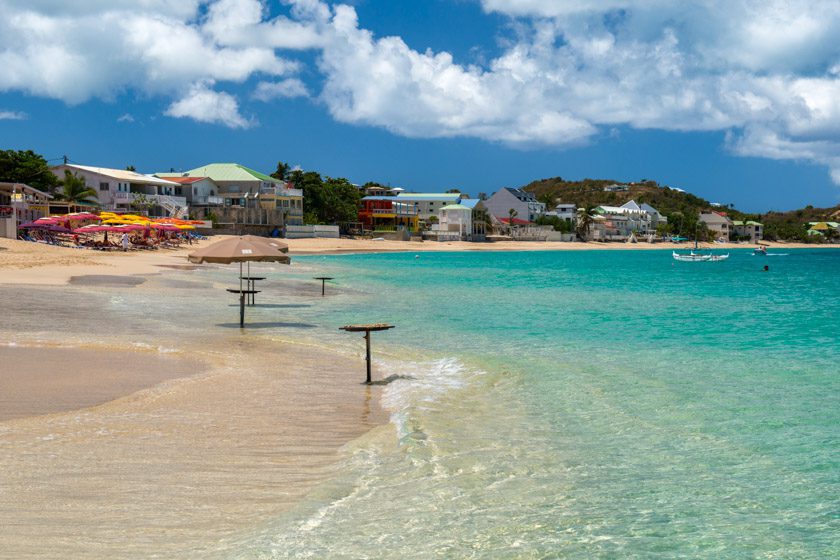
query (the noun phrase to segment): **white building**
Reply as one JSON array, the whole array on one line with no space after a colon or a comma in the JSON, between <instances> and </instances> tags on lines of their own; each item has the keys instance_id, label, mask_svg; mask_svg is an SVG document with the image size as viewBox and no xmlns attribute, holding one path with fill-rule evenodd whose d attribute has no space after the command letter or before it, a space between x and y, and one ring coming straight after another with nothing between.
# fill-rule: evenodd
<instances>
[{"instance_id":1,"label":"white building","mask_svg":"<svg viewBox=\"0 0 840 560\"><path fill-rule=\"evenodd\" d=\"M162 178L180 185L174 189L176 196L183 196L186 200L189 206L218 206L224 204L224 199L220 195L220 188L211 178L207 177L166 176Z\"/></svg>"},{"instance_id":2,"label":"white building","mask_svg":"<svg viewBox=\"0 0 840 560\"><path fill-rule=\"evenodd\" d=\"M552 211L546 212L545 216L554 216L571 224L573 228L576 223L577 217L577 206L572 203L561 203L556 205L555 209Z\"/></svg>"},{"instance_id":3,"label":"white building","mask_svg":"<svg viewBox=\"0 0 840 560\"><path fill-rule=\"evenodd\" d=\"M726 241L730 240L730 234L732 231L732 221L725 216L715 212L701 212L699 218L706 226L708 230L714 233L716 239L722 239Z\"/></svg>"},{"instance_id":4,"label":"white building","mask_svg":"<svg viewBox=\"0 0 840 560\"><path fill-rule=\"evenodd\" d=\"M438 214L441 208L447 205L460 203L462 195L459 193L411 193L399 192L396 197L396 202L414 204L415 210L420 220L428 221L432 216L439 217Z\"/></svg>"},{"instance_id":5,"label":"white building","mask_svg":"<svg viewBox=\"0 0 840 560\"><path fill-rule=\"evenodd\" d=\"M763 224L753 221L732 221L733 227L736 236L740 238L748 238L751 243L756 243L763 238Z\"/></svg>"},{"instance_id":6,"label":"white building","mask_svg":"<svg viewBox=\"0 0 840 560\"><path fill-rule=\"evenodd\" d=\"M439 211L439 222L432 229L438 232L438 239L441 240L445 237L448 240L468 240L471 238L473 229L473 209L468 206L460 204L452 204L442 207Z\"/></svg>"},{"instance_id":7,"label":"white building","mask_svg":"<svg viewBox=\"0 0 840 560\"><path fill-rule=\"evenodd\" d=\"M487 200L484 203L490 214L500 219L508 219L510 216L510 209L516 212L515 218L532 222L545 214L546 210L545 204L537 201L534 194L520 189L504 188L496 192Z\"/></svg>"},{"instance_id":8,"label":"white building","mask_svg":"<svg viewBox=\"0 0 840 560\"><path fill-rule=\"evenodd\" d=\"M595 208L596 219L593 223L590 234L593 239L600 240L623 240L635 235L647 236L655 233L657 225L661 223L667 223L667 219L654 208L646 204L639 205L632 200L619 207L602 205Z\"/></svg>"},{"instance_id":9,"label":"white building","mask_svg":"<svg viewBox=\"0 0 840 560\"><path fill-rule=\"evenodd\" d=\"M18 225L25 222L32 221L49 214L49 202L53 197L49 194L22 183L16 183L0 182L0 237L6 237L12 239L16 239Z\"/></svg>"},{"instance_id":10,"label":"white building","mask_svg":"<svg viewBox=\"0 0 840 560\"><path fill-rule=\"evenodd\" d=\"M139 209L133 205L140 202L148 203L148 212L152 215L181 216L186 215L187 207L186 197L176 195L176 189L182 187L177 183L150 175L141 174L133 171L71 164L62 164L50 169L61 180L65 179L65 170L84 180L85 184L97 191L97 200L103 209L114 211L131 211Z\"/></svg>"}]
</instances>

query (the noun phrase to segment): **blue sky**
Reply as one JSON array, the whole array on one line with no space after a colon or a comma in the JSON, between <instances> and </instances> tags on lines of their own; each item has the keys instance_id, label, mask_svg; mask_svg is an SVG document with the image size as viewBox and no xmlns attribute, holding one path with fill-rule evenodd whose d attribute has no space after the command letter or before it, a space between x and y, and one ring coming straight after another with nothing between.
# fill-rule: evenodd
<instances>
[{"instance_id":1,"label":"blue sky","mask_svg":"<svg viewBox=\"0 0 840 560\"><path fill-rule=\"evenodd\" d=\"M630 181L648 178L754 212L840 203L840 30L839 2L606 0L600 2L527 0L357 0L353 2L226 0L0 0L0 35L7 38L0 55L0 148L33 149L51 159L65 154L78 163L114 167L133 165L143 172L189 169L211 161L235 161L270 173L278 160L359 183L372 180L426 192L456 187L474 194L552 176Z\"/></svg>"}]
</instances>

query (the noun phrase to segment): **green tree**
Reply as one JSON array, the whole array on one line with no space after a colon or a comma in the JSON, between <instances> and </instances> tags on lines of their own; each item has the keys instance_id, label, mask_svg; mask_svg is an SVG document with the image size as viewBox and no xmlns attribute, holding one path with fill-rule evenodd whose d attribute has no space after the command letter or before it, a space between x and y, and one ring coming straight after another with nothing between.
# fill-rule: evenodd
<instances>
[{"instance_id":1,"label":"green tree","mask_svg":"<svg viewBox=\"0 0 840 560\"><path fill-rule=\"evenodd\" d=\"M578 218L576 226L576 233L581 240L586 241L588 238L593 221L592 214L596 206L590 204L585 206L582 212L578 213Z\"/></svg>"},{"instance_id":2,"label":"green tree","mask_svg":"<svg viewBox=\"0 0 840 560\"><path fill-rule=\"evenodd\" d=\"M342 222L352 222L357 220L361 194L357 188L345 178L328 178L324 181L318 172L306 172L298 170L289 173L289 179L295 187L303 191L304 199L304 224L332 224Z\"/></svg>"},{"instance_id":3,"label":"green tree","mask_svg":"<svg viewBox=\"0 0 840 560\"><path fill-rule=\"evenodd\" d=\"M0 150L0 181L16 183L23 183L40 190L52 194L54 193L58 184L58 178L52 173L46 160L40 155L30 150L23 151L13 150Z\"/></svg>"},{"instance_id":4,"label":"green tree","mask_svg":"<svg viewBox=\"0 0 840 560\"><path fill-rule=\"evenodd\" d=\"M328 178L323 184L323 200L324 204L319 213L319 217L323 222L332 224L342 222L355 222L358 218L358 212L361 198L361 194L357 188L345 178Z\"/></svg>"},{"instance_id":5,"label":"green tree","mask_svg":"<svg viewBox=\"0 0 840 560\"><path fill-rule=\"evenodd\" d=\"M545 204L547 210L553 210L556 205L556 198L553 192L545 192L540 194L536 197L538 202Z\"/></svg>"},{"instance_id":6,"label":"green tree","mask_svg":"<svg viewBox=\"0 0 840 560\"><path fill-rule=\"evenodd\" d=\"M460 190L456 188L453 188L448 190L447 189L446 193L455 194L461 194L461 192Z\"/></svg>"},{"instance_id":7,"label":"green tree","mask_svg":"<svg viewBox=\"0 0 840 560\"><path fill-rule=\"evenodd\" d=\"M513 219L518 215L518 213L515 209L511 208L508 210L509 218L509 223L508 221L509 228L512 233L514 225Z\"/></svg>"},{"instance_id":8,"label":"green tree","mask_svg":"<svg viewBox=\"0 0 840 560\"><path fill-rule=\"evenodd\" d=\"M288 177L290 173L291 169L289 165L281 161L278 161L276 170L269 175L274 178L285 181Z\"/></svg>"},{"instance_id":9,"label":"green tree","mask_svg":"<svg viewBox=\"0 0 840 560\"><path fill-rule=\"evenodd\" d=\"M56 196L61 200L77 203L82 202L95 202L97 199L97 192L92 188L87 186L83 178L71 173L68 169L64 171L65 177L60 183L61 189Z\"/></svg>"},{"instance_id":10,"label":"green tree","mask_svg":"<svg viewBox=\"0 0 840 560\"><path fill-rule=\"evenodd\" d=\"M126 166L126 171L135 172L136 172L136 170L135 166L131 165Z\"/></svg>"}]
</instances>

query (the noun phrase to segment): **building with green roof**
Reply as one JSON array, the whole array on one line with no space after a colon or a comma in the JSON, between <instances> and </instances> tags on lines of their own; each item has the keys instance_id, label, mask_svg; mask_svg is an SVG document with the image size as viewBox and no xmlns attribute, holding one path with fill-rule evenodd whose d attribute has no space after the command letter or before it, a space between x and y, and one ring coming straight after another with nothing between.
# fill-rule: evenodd
<instances>
[{"instance_id":1,"label":"building with green roof","mask_svg":"<svg viewBox=\"0 0 840 560\"><path fill-rule=\"evenodd\" d=\"M210 163L181 173L157 173L157 177L208 177L219 186L219 194L224 200L224 206L229 207L258 208L269 210L281 210L286 217L286 223L293 225L301 225L303 214L303 190L293 188L285 182L237 163Z\"/></svg>"},{"instance_id":2,"label":"building with green roof","mask_svg":"<svg viewBox=\"0 0 840 560\"><path fill-rule=\"evenodd\" d=\"M732 224L734 232L737 238L742 239L749 238L750 243L756 243L763 238L763 224L751 220L749 221L733 221Z\"/></svg>"}]
</instances>

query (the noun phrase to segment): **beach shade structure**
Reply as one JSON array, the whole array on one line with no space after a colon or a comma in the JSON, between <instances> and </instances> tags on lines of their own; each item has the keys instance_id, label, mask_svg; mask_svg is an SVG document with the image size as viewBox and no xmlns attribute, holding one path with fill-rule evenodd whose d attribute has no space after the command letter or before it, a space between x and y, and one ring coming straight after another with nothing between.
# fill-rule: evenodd
<instances>
[{"instance_id":1,"label":"beach shade structure","mask_svg":"<svg viewBox=\"0 0 840 560\"><path fill-rule=\"evenodd\" d=\"M238 290L227 290L236 293L240 294L240 327L244 327L244 319L245 295L256 293L254 289L244 289L242 285L243 276L242 263L259 262L277 262L283 264L289 264L291 258L267 243L256 242L242 237L232 237L215 243L188 255L188 261L198 264L205 263L214 263L223 264L240 263L240 286Z\"/></svg>"},{"instance_id":2,"label":"beach shade structure","mask_svg":"<svg viewBox=\"0 0 840 560\"><path fill-rule=\"evenodd\" d=\"M72 233L72 230L66 227L65 227L58 225L50 225L45 228L47 232L48 231L54 233Z\"/></svg>"},{"instance_id":3,"label":"beach shade structure","mask_svg":"<svg viewBox=\"0 0 840 560\"><path fill-rule=\"evenodd\" d=\"M366 384L371 384L371 349L370 344L371 332L376 331L382 331L394 328L396 326L384 323L377 323L373 324L363 324L345 325L339 329L349 332L365 332L364 337L366 341Z\"/></svg>"},{"instance_id":4,"label":"beach shade structure","mask_svg":"<svg viewBox=\"0 0 840 560\"><path fill-rule=\"evenodd\" d=\"M168 224L160 223L153 223L149 226L153 229L161 231L175 232L179 232L182 230L177 226Z\"/></svg>"},{"instance_id":5,"label":"beach shade structure","mask_svg":"<svg viewBox=\"0 0 840 560\"><path fill-rule=\"evenodd\" d=\"M242 235L241 238L250 242L257 243L265 244L283 253L288 253L288 245L284 243L278 241L272 238L263 237L251 235Z\"/></svg>"}]
</instances>

